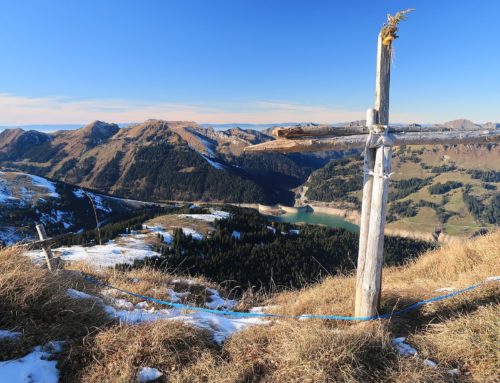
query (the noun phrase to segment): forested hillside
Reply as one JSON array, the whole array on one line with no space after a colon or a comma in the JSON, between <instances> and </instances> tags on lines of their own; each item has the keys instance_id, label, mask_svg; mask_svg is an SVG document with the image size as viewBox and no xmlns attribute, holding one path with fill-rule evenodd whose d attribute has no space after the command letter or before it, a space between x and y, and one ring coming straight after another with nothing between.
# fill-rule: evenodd
<instances>
[{"instance_id":1,"label":"forested hillside","mask_svg":"<svg viewBox=\"0 0 500 383\"><path fill-rule=\"evenodd\" d=\"M394 150L391 182L389 194L388 227L406 230L426 232L443 231L448 234L471 234L481 229L500 224L500 147L494 143L486 145L458 145L442 147L401 147ZM305 196L307 202L321 201L343 209L359 209L362 192L362 158L351 157L332 161L323 168L314 172L305 185L307 189Z\"/></svg>"},{"instance_id":2,"label":"forested hillside","mask_svg":"<svg viewBox=\"0 0 500 383\"><path fill-rule=\"evenodd\" d=\"M244 154L243 150L247 145L272 139L264 133L251 130L231 129L224 131L216 131L210 128L202 128L192 122L172 122L150 120L121 129L116 125L97 121L75 131L60 131L49 134L35 131L24 131L20 129L9 129L0 133L0 166L43 176L125 197L152 201L169 200L195 200L236 202L293 203L293 194L290 189L298 186L304 182L312 171L324 165L330 157L307 155L297 156Z\"/></svg>"}]
</instances>

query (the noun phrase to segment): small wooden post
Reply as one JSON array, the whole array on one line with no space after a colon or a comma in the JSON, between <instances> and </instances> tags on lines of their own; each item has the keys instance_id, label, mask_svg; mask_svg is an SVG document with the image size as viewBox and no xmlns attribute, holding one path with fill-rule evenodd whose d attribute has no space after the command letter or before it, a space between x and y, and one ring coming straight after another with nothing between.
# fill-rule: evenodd
<instances>
[{"instance_id":1,"label":"small wooden post","mask_svg":"<svg viewBox=\"0 0 500 383\"><path fill-rule=\"evenodd\" d=\"M389 98L390 76L391 42L384 43L383 29L378 36L375 109L376 107L378 118L378 128L387 127L380 134L381 142L376 150L375 162L373 172L373 180L371 201L369 206L370 212L368 217L361 217L369 220L367 238L360 238L360 250L366 251L363 268L358 271L358 280L355 301L355 316L371 316L377 313L381 289L381 281L383 257L384 233L388 192L389 176L391 169L392 148L387 137L389 118ZM366 227L362 235L366 235ZM362 246L366 246L366 250Z\"/></svg>"},{"instance_id":2,"label":"small wooden post","mask_svg":"<svg viewBox=\"0 0 500 383\"><path fill-rule=\"evenodd\" d=\"M42 242L42 247L45 257L48 269L51 271L53 270L53 255L51 250L49 246L44 242L42 241L47 241L45 240L49 239L47 235L43 224L36 225L36 227L39 237Z\"/></svg>"}]
</instances>

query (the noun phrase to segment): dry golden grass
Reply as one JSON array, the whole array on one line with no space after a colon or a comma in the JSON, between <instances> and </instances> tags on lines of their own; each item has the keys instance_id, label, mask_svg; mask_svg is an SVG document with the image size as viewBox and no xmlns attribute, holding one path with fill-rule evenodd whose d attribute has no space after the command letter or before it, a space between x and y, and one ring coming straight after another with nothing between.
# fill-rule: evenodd
<instances>
[{"instance_id":1,"label":"dry golden grass","mask_svg":"<svg viewBox=\"0 0 500 383\"><path fill-rule=\"evenodd\" d=\"M492 383L500 381L500 307L498 303L479 308L476 312L438 324L432 324L425 332L412 336L410 340L421 350L423 356L435 358L450 368L458 368L462 371L469 372L471 379L475 382L484 382Z\"/></svg>"},{"instance_id":2,"label":"dry golden grass","mask_svg":"<svg viewBox=\"0 0 500 383\"><path fill-rule=\"evenodd\" d=\"M444 245L439 249L429 252L401 267L385 268L383 274L382 311L387 312L413 302L423 299L443 294L435 291L440 288L449 287L460 289L482 281L488 277L500 275L500 229L487 235L471 240L459 241ZM327 277L316 286L306 288L299 292L287 292L274 297L270 303L278 305L276 312L294 315L298 315L315 313L329 315L352 315L355 280L353 276ZM445 308L452 310L459 308L464 301L488 299L498 295L499 291L498 283L491 283L473 291L451 299L424 306L423 310L428 313L437 312Z\"/></svg>"},{"instance_id":3,"label":"dry golden grass","mask_svg":"<svg viewBox=\"0 0 500 383\"><path fill-rule=\"evenodd\" d=\"M158 381L173 383L212 383L379 382L471 382L488 383L496 381L499 364L498 339L500 331L498 283L490 283L475 290L441 302L432 303L402 318L370 322L364 325L322 320L272 320L268 325L251 327L234 335L220 347L216 345L209 334L176 321L161 321L138 325L109 325L84 338L79 333L75 336L66 330L60 333L74 339L65 362L61 366L63 382L134 382L139 367L155 367L164 374ZM463 288L500 273L500 230L486 236L463 242L446 245L402 267L384 269L382 311L387 312L418 300L439 295L435 290L444 287ZM67 271L54 275L25 263L14 261L4 252L0 258L0 266L9 272L0 275L0 313L9 311L4 294L14 300L16 308L44 304L51 294L64 301L64 291L69 285L92 293L91 287ZM327 278L319 284L300 290L269 295L265 303L277 306L268 311L293 315L310 314L330 314L353 315L352 300L355 282L353 275ZM199 279L194 285L174 281L179 278L149 268L124 271L113 270L91 271L80 265L80 269L104 279L118 287L146 295L167 298L166 287L172 287L177 291L193 291L193 300L201 304L207 280ZM394 336L408 336L408 342L418 350L420 358L400 357L389 342ZM29 323L35 313L26 309L24 314L11 319L9 323ZM69 320L74 321L91 302L81 301ZM242 307L262 299L247 292ZM40 284L48 288L44 300L40 300L36 287ZM429 358L439 364L435 370L425 365L421 358ZM455 377L448 373L449 368L460 368L462 375ZM45 331L47 323L42 320L36 331ZM50 340L59 339L52 333ZM15 271L19 264L25 265Z\"/></svg>"},{"instance_id":4,"label":"dry golden grass","mask_svg":"<svg viewBox=\"0 0 500 383\"><path fill-rule=\"evenodd\" d=\"M23 354L34 346L55 340L69 340L84 336L97 328L106 324L109 320L100 307L94 304L82 305L80 301L69 298L66 294L68 288L79 289L84 285L78 277L74 277L69 273L51 273L46 270L34 266L28 258L21 255L19 250L8 250L0 251L0 328L17 331L23 334L21 342L16 342L8 347L0 347L0 359L9 359Z\"/></svg>"},{"instance_id":5,"label":"dry golden grass","mask_svg":"<svg viewBox=\"0 0 500 383\"><path fill-rule=\"evenodd\" d=\"M194 328L176 321L158 321L158 322L136 325L118 325L101 332L91 339L85 342L83 354L80 358L86 359L86 367L68 380L86 383L101 383L134 382L139 368L153 366L164 374L164 379L168 380L170 375L176 374L180 371L188 368L203 355L215 353L215 346L210 335Z\"/></svg>"},{"instance_id":6,"label":"dry golden grass","mask_svg":"<svg viewBox=\"0 0 500 383\"><path fill-rule=\"evenodd\" d=\"M281 321L268 327L255 327L234 335L223 347L222 354L223 358L217 358L212 355L204 355L192 366L171 377L171 382L208 383L232 383L255 382L284 383L372 382L452 382L452 378L443 371L427 368L417 359L401 359L392 348L386 326L379 323L374 323L361 329L356 325L340 330L320 321L304 322Z\"/></svg>"},{"instance_id":7,"label":"dry golden grass","mask_svg":"<svg viewBox=\"0 0 500 383\"><path fill-rule=\"evenodd\" d=\"M146 266L146 267L121 270L119 269L95 269L82 262L70 264L71 270L82 272L87 275L92 276L101 281L118 288L128 291L162 300L170 300L171 298L166 291L170 288L179 293L186 292L190 292L189 295L181 299L182 303L198 305L203 305L211 294L207 293L206 287L216 288L217 286L201 276L195 277L189 277L189 282L185 277ZM136 304L144 300L112 289L103 290L113 297L119 297L124 298ZM95 285L87 284L86 289L95 289ZM151 304L159 308L164 308L153 303Z\"/></svg>"}]
</instances>

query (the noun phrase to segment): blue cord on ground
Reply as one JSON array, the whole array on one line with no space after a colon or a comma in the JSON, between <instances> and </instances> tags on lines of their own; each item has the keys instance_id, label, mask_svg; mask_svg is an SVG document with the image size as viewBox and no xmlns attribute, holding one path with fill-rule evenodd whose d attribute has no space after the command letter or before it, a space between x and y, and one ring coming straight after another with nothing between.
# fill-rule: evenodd
<instances>
[{"instance_id":1,"label":"blue cord on ground","mask_svg":"<svg viewBox=\"0 0 500 383\"><path fill-rule=\"evenodd\" d=\"M416 309L426 304L447 299L472 290L477 288L486 283L485 281L470 286L450 293L417 302L395 312L364 317L357 317L333 315L304 314L299 316L276 314L241 312L221 310L203 308L166 301L151 297L127 291L99 281L89 276L83 278L88 282L105 287L110 288L135 297L158 304L180 309L209 313L219 315L224 315L236 317L253 317L283 319L320 319L346 321L367 321L381 319L386 319L403 314ZM500 281L500 277L494 277L489 281Z\"/></svg>"}]
</instances>

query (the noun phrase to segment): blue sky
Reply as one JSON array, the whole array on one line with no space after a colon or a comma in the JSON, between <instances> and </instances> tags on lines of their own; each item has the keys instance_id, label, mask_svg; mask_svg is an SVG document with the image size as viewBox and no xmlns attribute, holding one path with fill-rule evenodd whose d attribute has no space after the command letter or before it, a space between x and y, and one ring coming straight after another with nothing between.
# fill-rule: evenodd
<instances>
[{"instance_id":1,"label":"blue sky","mask_svg":"<svg viewBox=\"0 0 500 383\"><path fill-rule=\"evenodd\" d=\"M146 0L140 1L84 0L2 0L0 4L0 125L84 123L97 119L115 122L141 121L150 118L218 123L240 122L261 123L292 121L336 122L363 118L366 108L373 106L377 32L389 13L411 7L417 10L400 26L400 38L396 41L391 86L391 122L439 122L464 117L479 122L500 121L500 0L416 0L412 1L386 0L357 1L305 0Z\"/></svg>"}]
</instances>

